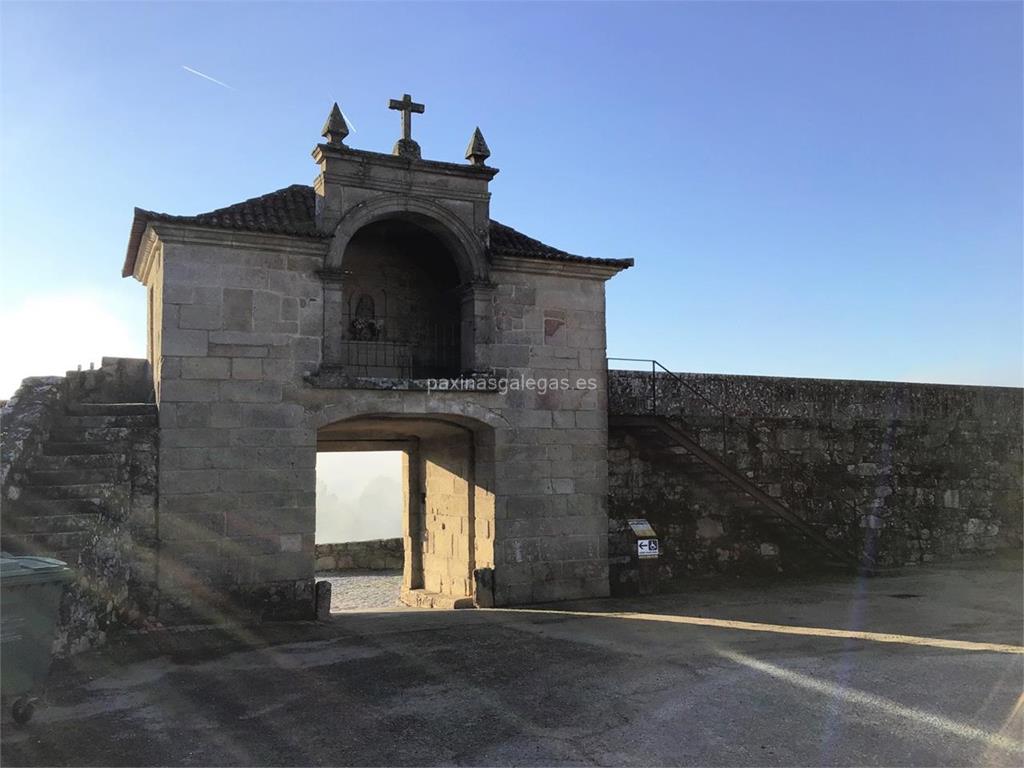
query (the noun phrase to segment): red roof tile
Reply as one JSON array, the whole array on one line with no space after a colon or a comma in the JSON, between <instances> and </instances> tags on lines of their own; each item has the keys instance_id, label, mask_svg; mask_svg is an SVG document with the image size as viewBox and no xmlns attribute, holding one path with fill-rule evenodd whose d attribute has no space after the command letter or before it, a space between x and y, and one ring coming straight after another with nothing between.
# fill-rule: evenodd
<instances>
[{"instance_id":1,"label":"red roof tile","mask_svg":"<svg viewBox=\"0 0 1024 768\"><path fill-rule=\"evenodd\" d=\"M173 215L136 208L122 275L127 277L133 273L137 252L147 225L151 222L179 223L224 229L322 239L329 238L330 234L317 231L315 220L315 192L309 185L294 185L226 207L190 216ZM571 262L603 264L625 268L633 265L633 259L604 259L579 256L555 248L523 234L510 227L492 220L490 224L490 253L494 255Z\"/></svg>"}]
</instances>

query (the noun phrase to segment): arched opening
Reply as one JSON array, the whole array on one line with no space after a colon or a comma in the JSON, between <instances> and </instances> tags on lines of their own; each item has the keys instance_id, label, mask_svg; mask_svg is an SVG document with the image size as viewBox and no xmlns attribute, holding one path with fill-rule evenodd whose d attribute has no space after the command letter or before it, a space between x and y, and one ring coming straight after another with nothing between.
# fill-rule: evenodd
<instances>
[{"instance_id":1,"label":"arched opening","mask_svg":"<svg viewBox=\"0 0 1024 768\"><path fill-rule=\"evenodd\" d=\"M394 608L399 604L404 556L403 537L404 503L403 497L404 455L398 451L337 450L337 446L326 445L329 450L318 451L316 465L316 486L315 569L318 580L330 580L332 587L332 612Z\"/></svg>"},{"instance_id":2,"label":"arched opening","mask_svg":"<svg viewBox=\"0 0 1024 768\"><path fill-rule=\"evenodd\" d=\"M457 376L463 368L461 336L463 303L462 281L455 260L441 239L424 227L407 219L387 218L364 226L353 235L344 249L340 273L325 293L325 363L354 376L381 378L436 378Z\"/></svg>"},{"instance_id":3,"label":"arched opening","mask_svg":"<svg viewBox=\"0 0 1024 768\"><path fill-rule=\"evenodd\" d=\"M493 568L494 513L493 460L494 428L471 419L456 417L378 415L338 421L320 428L317 434L317 453L399 451L402 455L401 597L406 604L449 606L472 603L477 596L477 570ZM346 588L344 579L321 572L317 578L332 578L332 590ZM353 607L344 595L334 595L336 606ZM318 476L318 489L331 479ZM366 605L370 610L386 606Z\"/></svg>"}]
</instances>

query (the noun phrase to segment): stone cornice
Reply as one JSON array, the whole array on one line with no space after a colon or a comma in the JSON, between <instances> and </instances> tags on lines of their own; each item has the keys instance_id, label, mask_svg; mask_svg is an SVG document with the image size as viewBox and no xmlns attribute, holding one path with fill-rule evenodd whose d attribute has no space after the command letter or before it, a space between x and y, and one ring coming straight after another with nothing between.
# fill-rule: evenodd
<instances>
[{"instance_id":1,"label":"stone cornice","mask_svg":"<svg viewBox=\"0 0 1024 768\"><path fill-rule=\"evenodd\" d=\"M327 252L329 245L329 238L312 238L299 235L293 235L236 230L219 227L190 224L181 224L157 221L150 223L149 228L154 230L161 241L166 243L212 245L220 247L229 247L241 250L255 250L321 256Z\"/></svg>"},{"instance_id":2,"label":"stone cornice","mask_svg":"<svg viewBox=\"0 0 1024 768\"><path fill-rule=\"evenodd\" d=\"M621 264L602 262L561 261L561 260L503 256L493 256L491 262L492 270L549 275L558 275L577 278L600 280L607 280L631 266L631 263Z\"/></svg>"},{"instance_id":3,"label":"stone cornice","mask_svg":"<svg viewBox=\"0 0 1024 768\"><path fill-rule=\"evenodd\" d=\"M377 165L431 174L455 176L490 181L500 170L494 167L429 160L417 160L406 157L345 147L339 148L324 144L318 144L313 148L312 155L317 164L327 159L351 160L357 162L369 162Z\"/></svg>"},{"instance_id":4,"label":"stone cornice","mask_svg":"<svg viewBox=\"0 0 1024 768\"><path fill-rule=\"evenodd\" d=\"M144 285L149 286L154 265L158 262L160 254L160 241L151 223L143 232L134 264L133 276Z\"/></svg>"},{"instance_id":5,"label":"stone cornice","mask_svg":"<svg viewBox=\"0 0 1024 768\"><path fill-rule=\"evenodd\" d=\"M329 240L290 235L240 231L201 225L154 221L148 223L141 237L134 263L132 276L147 285L156 259L163 244L178 244L203 245L241 250L266 251L287 254L324 257L329 247Z\"/></svg>"},{"instance_id":6,"label":"stone cornice","mask_svg":"<svg viewBox=\"0 0 1024 768\"><path fill-rule=\"evenodd\" d=\"M337 186L384 193L415 194L431 199L442 199L472 202L488 202L491 197L491 192L472 192L446 187L438 187L432 184L419 182L414 178L407 181L397 181L368 177L357 172L341 173L335 171L321 173L314 181L314 186L321 194L325 186Z\"/></svg>"},{"instance_id":7,"label":"stone cornice","mask_svg":"<svg viewBox=\"0 0 1024 768\"><path fill-rule=\"evenodd\" d=\"M346 275L345 270L333 269L323 269L316 272L317 276L325 283L343 283Z\"/></svg>"}]
</instances>

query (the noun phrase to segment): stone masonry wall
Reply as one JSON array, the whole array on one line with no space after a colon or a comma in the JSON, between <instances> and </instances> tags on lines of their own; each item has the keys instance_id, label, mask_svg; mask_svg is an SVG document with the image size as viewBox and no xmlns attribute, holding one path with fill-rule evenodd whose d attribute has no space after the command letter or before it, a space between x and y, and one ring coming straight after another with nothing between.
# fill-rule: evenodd
<instances>
[{"instance_id":1,"label":"stone masonry wall","mask_svg":"<svg viewBox=\"0 0 1024 768\"><path fill-rule=\"evenodd\" d=\"M650 373L616 371L610 372L610 414L648 414L654 405L732 465L832 538L853 548L866 544L882 564L899 566L985 554L1004 547L1020 548L1022 523L1022 390L1008 388L680 374L686 385L665 374L652 379ZM616 428L610 435L610 504L614 542L626 518L648 517L662 538L661 575L671 578L708 572L779 568L778 539L701 483L680 473L677 457L655 451L626 431ZM707 401L736 418L731 422Z\"/></svg>"},{"instance_id":2,"label":"stone masonry wall","mask_svg":"<svg viewBox=\"0 0 1024 768\"><path fill-rule=\"evenodd\" d=\"M497 502L494 562L495 597L499 605L607 595L608 583L607 544L607 426L605 368L604 283L600 280L513 271L494 272L496 288L494 303L494 343L489 350L493 367L523 386L500 397L501 414L512 427L495 432L495 487ZM530 388L526 379L545 384Z\"/></svg>"},{"instance_id":3,"label":"stone masonry wall","mask_svg":"<svg viewBox=\"0 0 1024 768\"><path fill-rule=\"evenodd\" d=\"M223 620L251 606L257 617L306 618L313 615L316 430L310 413L295 401L294 389L318 366L323 328L322 285L315 272L322 266L322 249L285 239L239 238L232 243L182 241L165 234L162 275L149 281L162 284L159 406L160 422L160 615L163 622Z\"/></svg>"},{"instance_id":4,"label":"stone masonry wall","mask_svg":"<svg viewBox=\"0 0 1024 768\"><path fill-rule=\"evenodd\" d=\"M315 548L316 556L316 571L321 572L344 570L393 570L402 569L404 562L404 550L402 537L351 542L317 544Z\"/></svg>"},{"instance_id":5,"label":"stone masonry wall","mask_svg":"<svg viewBox=\"0 0 1024 768\"><path fill-rule=\"evenodd\" d=\"M425 501L422 530L422 552L423 586L428 592L459 596L472 595L470 554L471 534L469 529L472 486L472 453L468 446L473 436L467 433L454 436L431 437L420 441L419 454Z\"/></svg>"},{"instance_id":6,"label":"stone masonry wall","mask_svg":"<svg viewBox=\"0 0 1024 768\"><path fill-rule=\"evenodd\" d=\"M606 494L607 490L603 278L587 275L545 274L506 267L491 274L495 287L474 331L481 354L498 375L569 382L565 388L513 388L504 393L423 391L403 381L338 385L310 375L319 369L324 327L323 243L237 233L204 240L170 226L161 226L162 270L149 273L149 282L162 284L160 371L160 559L161 621L216 620L239 605L251 607L259 617L305 617L313 613L316 433L318 427L355 416L390 414L468 420L480 427L473 453L474 490L458 544L468 544L469 526L475 535L475 551L459 556L469 572L430 583L455 593L469 589L473 567L495 569L495 599L503 604L607 594Z\"/></svg>"},{"instance_id":7,"label":"stone masonry wall","mask_svg":"<svg viewBox=\"0 0 1024 768\"><path fill-rule=\"evenodd\" d=\"M473 569L494 568L494 599L502 605L607 595L608 586L607 539L607 426L605 369L604 286L601 280L505 269L492 273L494 289L489 312L491 326L479 331L492 371L485 376L501 382L502 391L417 391L410 382L381 382L388 390L325 387L300 396L309 407L318 407L321 423L358 414L432 414L439 418L472 419L485 428L474 430L472 520L452 531L455 521L436 520L442 537L460 551L465 550L467 530L474 531ZM454 595L464 594L461 580L471 578L470 568L456 579L456 558L434 559L434 565L447 571L448 580L428 579L428 587L452 589ZM458 479L454 473L445 479L454 491ZM443 495L447 486L437 484L437 493ZM423 490L429 493L436 488L428 482Z\"/></svg>"}]
</instances>

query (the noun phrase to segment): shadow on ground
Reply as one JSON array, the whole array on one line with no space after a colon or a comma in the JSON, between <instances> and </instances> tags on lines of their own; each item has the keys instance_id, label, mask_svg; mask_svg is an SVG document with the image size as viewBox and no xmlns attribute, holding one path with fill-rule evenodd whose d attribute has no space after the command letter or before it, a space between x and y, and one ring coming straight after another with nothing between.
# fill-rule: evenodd
<instances>
[{"instance_id":1,"label":"shadow on ground","mask_svg":"<svg viewBox=\"0 0 1024 768\"><path fill-rule=\"evenodd\" d=\"M222 630L167 631L132 637L111 648L77 657L53 671L47 705L26 729L4 722L1 756L5 765L986 765L1020 765L1021 689L1024 655L970 644L1021 644L1021 571L1004 567L932 569L904 576L759 585L755 588L706 583L691 591L635 600L604 600L543 606L541 610L395 611L343 614L326 621ZM660 621L658 617L691 617L966 641L966 647L948 647Z\"/></svg>"}]
</instances>

